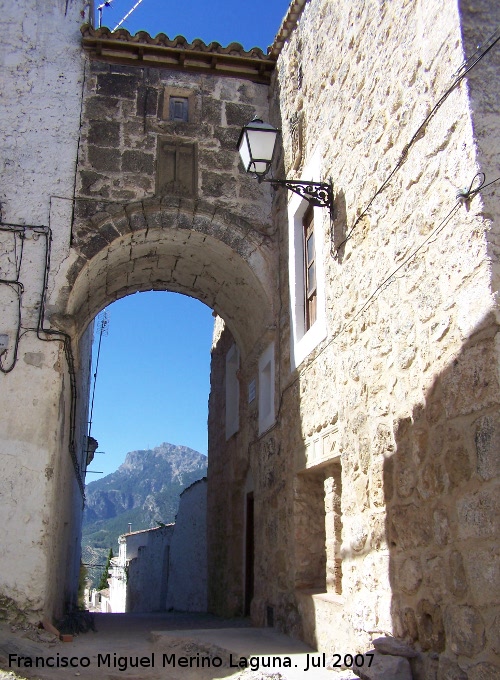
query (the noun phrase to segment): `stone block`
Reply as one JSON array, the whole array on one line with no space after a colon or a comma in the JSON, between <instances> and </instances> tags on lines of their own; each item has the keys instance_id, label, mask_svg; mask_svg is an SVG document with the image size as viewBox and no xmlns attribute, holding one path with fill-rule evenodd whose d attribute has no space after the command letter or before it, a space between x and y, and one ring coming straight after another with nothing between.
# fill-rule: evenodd
<instances>
[{"instance_id":1,"label":"stone block","mask_svg":"<svg viewBox=\"0 0 500 680\"><path fill-rule=\"evenodd\" d=\"M401 656L393 656L385 654L381 654L376 651L369 654L374 654L370 667L367 666L370 662L370 656L365 656L365 664L361 667L357 667L353 669L356 675L363 680L412 680L412 675L410 665L408 659Z\"/></svg>"},{"instance_id":2,"label":"stone block","mask_svg":"<svg viewBox=\"0 0 500 680\"><path fill-rule=\"evenodd\" d=\"M412 672L413 680L437 680L438 666L438 661L437 654L422 654L415 658L409 659Z\"/></svg>"},{"instance_id":3,"label":"stone block","mask_svg":"<svg viewBox=\"0 0 500 680\"><path fill-rule=\"evenodd\" d=\"M494 405L498 405L500 400L500 390L498 382L496 349L494 342L490 340L464 349L461 354L453 363L441 379L443 394L443 402L449 418L476 412Z\"/></svg>"},{"instance_id":4,"label":"stone block","mask_svg":"<svg viewBox=\"0 0 500 680\"><path fill-rule=\"evenodd\" d=\"M440 657L439 662L438 673L437 680L468 680L467 674L460 667L456 662L449 659L445 657Z\"/></svg>"},{"instance_id":5,"label":"stone block","mask_svg":"<svg viewBox=\"0 0 500 680\"><path fill-rule=\"evenodd\" d=\"M451 650L456 654L472 658L481 652L485 645L485 629L484 622L480 613L477 609L471 606L463 605L452 605L445 608L444 621L447 640Z\"/></svg>"},{"instance_id":6,"label":"stone block","mask_svg":"<svg viewBox=\"0 0 500 680\"><path fill-rule=\"evenodd\" d=\"M450 541L451 533L450 524L447 511L441 507L437 507L433 513L433 525L434 537L437 544L441 546L447 545Z\"/></svg>"},{"instance_id":7,"label":"stone block","mask_svg":"<svg viewBox=\"0 0 500 680\"><path fill-rule=\"evenodd\" d=\"M88 146L88 160L92 168L99 172L118 172L120 169L120 165L121 159L119 150L115 149L98 147L96 146Z\"/></svg>"},{"instance_id":8,"label":"stone block","mask_svg":"<svg viewBox=\"0 0 500 680\"><path fill-rule=\"evenodd\" d=\"M158 101L159 97L157 88L139 86L138 90L137 99L137 106L136 110L137 116L141 118L145 116L158 116Z\"/></svg>"},{"instance_id":9,"label":"stone block","mask_svg":"<svg viewBox=\"0 0 500 680\"><path fill-rule=\"evenodd\" d=\"M105 175L92 171L84 171L86 170L80 172L81 194L99 195L103 197L109 197L109 188L107 185L108 179Z\"/></svg>"},{"instance_id":10,"label":"stone block","mask_svg":"<svg viewBox=\"0 0 500 680\"><path fill-rule=\"evenodd\" d=\"M104 74L98 74L97 79L97 94L104 96L129 99L134 99L136 95L139 84L138 78L129 75L114 73L108 73Z\"/></svg>"},{"instance_id":11,"label":"stone block","mask_svg":"<svg viewBox=\"0 0 500 680\"><path fill-rule=\"evenodd\" d=\"M101 96L93 96L88 99L85 106L85 113L87 120L102 121L119 118L120 113L120 104L119 100L114 98Z\"/></svg>"},{"instance_id":12,"label":"stone block","mask_svg":"<svg viewBox=\"0 0 500 680\"><path fill-rule=\"evenodd\" d=\"M222 124L222 102L219 100L207 97L204 97L202 102L201 115L202 121L205 123L211 124L219 126Z\"/></svg>"},{"instance_id":13,"label":"stone block","mask_svg":"<svg viewBox=\"0 0 500 680\"><path fill-rule=\"evenodd\" d=\"M469 587L475 602L479 605L496 605L500 604L500 547L482 547L472 551L467 551L463 553L463 559Z\"/></svg>"},{"instance_id":14,"label":"stone block","mask_svg":"<svg viewBox=\"0 0 500 680\"><path fill-rule=\"evenodd\" d=\"M491 647L496 654L500 656L500 613L495 618L488 632L488 639L490 643Z\"/></svg>"},{"instance_id":15,"label":"stone block","mask_svg":"<svg viewBox=\"0 0 500 680\"><path fill-rule=\"evenodd\" d=\"M400 589L409 594L415 594L418 590L422 582L423 575L420 560L418 557L408 557L402 561L397 571L397 579L394 585L396 589Z\"/></svg>"},{"instance_id":16,"label":"stone block","mask_svg":"<svg viewBox=\"0 0 500 680\"><path fill-rule=\"evenodd\" d=\"M500 419L499 415L491 416L488 415L478 420L476 424L475 440L477 456L477 472L482 479L487 480L500 476Z\"/></svg>"},{"instance_id":17,"label":"stone block","mask_svg":"<svg viewBox=\"0 0 500 680\"><path fill-rule=\"evenodd\" d=\"M417 486L420 496L424 499L432 498L441 494L445 487L445 483L443 469L439 461L432 459L426 462L421 471L420 475L420 479Z\"/></svg>"},{"instance_id":18,"label":"stone block","mask_svg":"<svg viewBox=\"0 0 500 680\"><path fill-rule=\"evenodd\" d=\"M470 479L472 472L472 466L469 454L465 445L459 442L453 442L447 449L444 458L445 467L449 482L451 488L455 488L466 482Z\"/></svg>"},{"instance_id":19,"label":"stone block","mask_svg":"<svg viewBox=\"0 0 500 680\"><path fill-rule=\"evenodd\" d=\"M123 146L129 150L139 149L143 151L154 151L156 147L156 135L150 134L145 134L144 129L144 122L139 119L134 119L130 120L126 120L122 125L122 136Z\"/></svg>"},{"instance_id":20,"label":"stone block","mask_svg":"<svg viewBox=\"0 0 500 680\"><path fill-rule=\"evenodd\" d=\"M457 503L457 510L459 522L459 535L461 539L470 538L481 538L494 537L500 535L500 495L497 488L488 488L477 492L468 494L462 498Z\"/></svg>"},{"instance_id":21,"label":"stone block","mask_svg":"<svg viewBox=\"0 0 500 680\"><path fill-rule=\"evenodd\" d=\"M448 581L449 587L453 594L459 597L463 596L467 591L467 580L461 552L455 550L450 553L449 560L449 569L450 577Z\"/></svg>"},{"instance_id":22,"label":"stone block","mask_svg":"<svg viewBox=\"0 0 500 680\"><path fill-rule=\"evenodd\" d=\"M226 105L226 120L228 125L233 126L237 126L240 128L250 122L253 118L255 114L255 108L252 106L227 102Z\"/></svg>"},{"instance_id":23,"label":"stone block","mask_svg":"<svg viewBox=\"0 0 500 680\"><path fill-rule=\"evenodd\" d=\"M418 506L412 503L408 505L395 505L391 507L388 513L388 534L390 546L405 550L426 546L432 541L432 525L430 513L430 508L427 506Z\"/></svg>"},{"instance_id":24,"label":"stone block","mask_svg":"<svg viewBox=\"0 0 500 680\"><path fill-rule=\"evenodd\" d=\"M199 165L206 169L212 170L215 168L226 171L234 171L237 160L235 157L234 150L225 149L223 150L201 149L199 151ZM258 182L254 182L257 186Z\"/></svg>"},{"instance_id":25,"label":"stone block","mask_svg":"<svg viewBox=\"0 0 500 680\"><path fill-rule=\"evenodd\" d=\"M439 652L444 650L445 646L445 632L442 615L441 608L436 604L424 599L419 602L417 606L416 616L418 629L418 637L423 651L431 650Z\"/></svg>"},{"instance_id":26,"label":"stone block","mask_svg":"<svg viewBox=\"0 0 500 680\"><path fill-rule=\"evenodd\" d=\"M101 120L99 121L91 121L90 123L88 135L88 144L101 147L118 147L120 143L120 122Z\"/></svg>"},{"instance_id":27,"label":"stone block","mask_svg":"<svg viewBox=\"0 0 500 680\"><path fill-rule=\"evenodd\" d=\"M153 174L155 165L153 155L136 150L128 150L123 153L122 164L122 172L131 172L145 174Z\"/></svg>"},{"instance_id":28,"label":"stone block","mask_svg":"<svg viewBox=\"0 0 500 680\"><path fill-rule=\"evenodd\" d=\"M105 238L108 243L112 243L115 239L119 237L120 235L116 230L111 222L107 222L99 228L99 234Z\"/></svg>"},{"instance_id":29,"label":"stone block","mask_svg":"<svg viewBox=\"0 0 500 680\"><path fill-rule=\"evenodd\" d=\"M87 242L82 246L81 251L84 256L88 259L92 259L96 255L102 250L108 246L108 241L104 237L98 234L91 238L91 240Z\"/></svg>"},{"instance_id":30,"label":"stone block","mask_svg":"<svg viewBox=\"0 0 500 680\"><path fill-rule=\"evenodd\" d=\"M418 656L418 652L416 651L408 645L395 638L389 637L380 637L372 640L372 644L379 653L388 655L405 657L406 658L414 658Z\"/></svg>"},{"instance_id":31,"label":"stone block","mask_svg":"<svg viewBox=\"0 0 500 680\"><path fill-rule=\"evenodd\" d=\"M215 127L214 132L214 138L220 143L220 148L224 149L228 149L234 151L236 147L239 136L239 130L235 128Z\"/></svg>"},{"instance_id":32,"label":"stone block","mask_svg":"<svg viewBox=\"0 0 500 680\"><path fill-rule=\"evenodd\" d=\"M467 670L467 680L497 680L500 676L500 666L491 664L487 662L483 662L470 667Z\"/></svg>"},{"instance_id":33,"label":"stone block","mask_svg":"<svg viewBox=\"0 0 500 680\"><path fill-rule=\"evenodd\" d=\"M236 196L236 183L232 175L224 175L220 173L204 171L202 174L202 181L203 195L216 198L224 197L227 198Z\"/></svg>"}]
</instances>

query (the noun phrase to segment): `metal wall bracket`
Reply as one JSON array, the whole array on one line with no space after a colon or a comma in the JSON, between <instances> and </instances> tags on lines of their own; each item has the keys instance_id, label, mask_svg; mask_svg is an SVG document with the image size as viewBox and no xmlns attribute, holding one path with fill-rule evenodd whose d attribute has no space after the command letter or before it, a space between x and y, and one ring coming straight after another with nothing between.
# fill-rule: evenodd
<instances>
[{"instance_id":1,"label":"metal wall bracket","mask_svg":"<svg viewBox=\"0 0 500 680\"><path fill-rule=\"evenodd\" d=\"M270 178L259 178L259 181L270 183L274 190L282 186L292 191L316 207L325 207L329 209L331 217L333 218L333 188L331 183L294 180L281 180Z\"/></svg>"}]
</instances>

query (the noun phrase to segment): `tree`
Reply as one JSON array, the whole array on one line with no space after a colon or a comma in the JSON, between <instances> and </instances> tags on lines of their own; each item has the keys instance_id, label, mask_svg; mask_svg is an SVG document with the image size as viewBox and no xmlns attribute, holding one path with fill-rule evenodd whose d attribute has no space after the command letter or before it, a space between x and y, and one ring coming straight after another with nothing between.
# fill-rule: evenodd
<instances>
[{"instance_id":1,"label":"tree","mask_svg":"<svg viewBox=\"0 0 500 680\"><path fill-rule=\"evenodd\" d=\"M79 579L78 588L78 607L81 609L86 609L87 604L85 600L85 588L87 584L88 574L88 570L86 566L80 561Z\"/></svg>"},{"instance_id":2,"label":"tree","mask_svg":"<svg viewBox=\"0 0 500 680\"><path fill-rule=\"evenodd\" d=\"M110 548L106 564L99 583L97 589L98 590L103 590L108 588L108 581L110 565L111 559L114 557L112 548Z\"/></svg>"}]
</instances>

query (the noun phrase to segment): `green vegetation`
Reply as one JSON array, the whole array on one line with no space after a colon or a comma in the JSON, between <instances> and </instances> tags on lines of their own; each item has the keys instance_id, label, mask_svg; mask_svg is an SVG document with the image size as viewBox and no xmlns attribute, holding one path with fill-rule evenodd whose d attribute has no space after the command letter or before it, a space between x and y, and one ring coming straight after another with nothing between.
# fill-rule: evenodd
<instances>
[{"instance_id":1,"label":"green vegetation","mask_svg":"<svg viewBox=\"0 0 500 680\"><path fill-rule=\"evenodd\" d=\"M111 559L114 557L112 548L110 548L106 564L99 583L97 589L98 590L103 590L108 588L108 581L110 565Z\"/></svg>"},{"instance_id":2,"label":"green vegetation","mask_svg":"<svg viewBox=\"0 0 500 680\"><path fill-rule=\"evenodd\" d=\"M88 571L86 567L81 561L80 566L79 574L78 593L78 607L81 609L85 609L87 608L85 600L85 589L86 583L88 576Z\"/></svg>"}]
</instances>

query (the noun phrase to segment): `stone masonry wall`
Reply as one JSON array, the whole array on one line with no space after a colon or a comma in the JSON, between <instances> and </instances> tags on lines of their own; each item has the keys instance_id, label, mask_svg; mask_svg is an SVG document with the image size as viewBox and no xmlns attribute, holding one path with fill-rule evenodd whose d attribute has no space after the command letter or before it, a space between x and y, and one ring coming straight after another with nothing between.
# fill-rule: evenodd
<instances>
[{"instance_id":1,"label":"stone masonry wall","mask_svg":"<svg viewBox=\"0 0 500 680\"><path fill-rule=\"evenodd\" d=\"M499 406L497 312L492 275L496 270L497 212L484 209L496 188L462 206L456 202L457 189L470 186L478 170L495 179L494 150L478 149L474 132L487 129L494 106L495 81L488 83L492 55L486 55L473 72L491 94L481 95L491 108L471 109L466 81L455 86L423 127L422 123L449 87L464 58L461 40L462 21L487 37L493 19L479 27L481 16L463 3L458 11L456 2L355 2L348 5L318 0L307 3L298 25L280 56L274 87L274 123L283 129L283 150L276 173L298 178L316 149L320 151L323 178L334 178L335 214L332 225L325 211L315 211L327 245L325 258L327 337L291 375L289 359L289 318L282 312L278 387L279 422L273 456L266 456L266 436L254 463L262 506L258 537L262 544L261 581L254 605L256 612L274 606L277 625L330 652L365 651L373 637L389 633L407 641L425 654L413 664L414 678L493 677L498 671L499 568L496 539L499 521L496 428ZM296 556L304 553L304 532L295 535L294 494L300 491L295 475L312 475L328 460L341 465L341 593L309 594L301 588ZM286 216L282 197L275 199L275 217L281 225L281 310L289 307ZM273 479L269 478L268 458L272 459Z\"/></svg>"},{"instance_id":2,"label":"stone masonry wall","mask_svg":"<svg viewBox=\"0 0 500 680\"><path fill-rule=\"evenodd\" d=\"M170 290L195 296L233 321L233 332L240 328L241 345L252 335L245 326L253 315L262 315L275 273L271 244L270 189L251 181L239 167L236 145L241 126L257 114L266 117L268 87L243 80L158 69L110 65L92 61L87 64L77 178L77 196L71 238L73 248L60 283L56 304L66 315L62 320L72 332L80 333L91 318L107 304L132 292L151 289ZM171 101L180 98L186 105L186 120L171 120ZM242 314L243 305L236 303L239 295L256 308Z\"/></svg>"},{"instance_id":3,"label":"stone masonry wall","mask_svg":"<svg viewBox=\"0 0 500 680\"><path fill-rule=\"evenodd\" d=\"M215 211L225 209L250 220L263 231L269 230L269 193L267 188L248 182L238 165L238 155L235 151L240 129L257 114L264 115L267 110L267 86L236 79L157 69L109 65L93 61L88 65L79 163L77 216L73 233L74 243L87 257L96 254L85 247L88 233L102 222L103 212L150 198L177 197L208 201ZM170 119L170 98L181 95L187 103L186 120ZM119 234L103 230L101 237L108 242ZM179 151L176 163L171 160L175 147Z\"/></svg>"}]
</instances>

